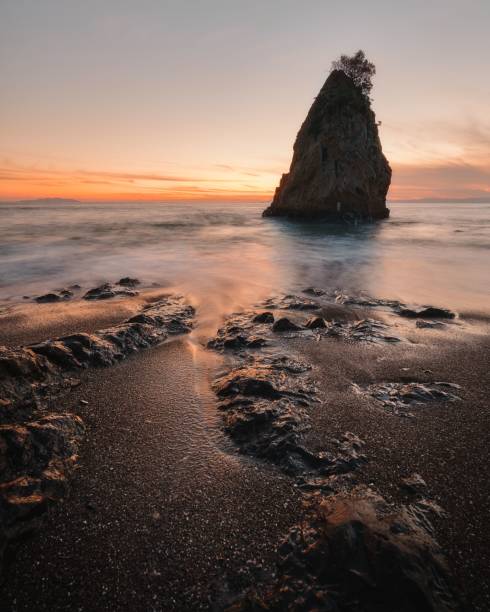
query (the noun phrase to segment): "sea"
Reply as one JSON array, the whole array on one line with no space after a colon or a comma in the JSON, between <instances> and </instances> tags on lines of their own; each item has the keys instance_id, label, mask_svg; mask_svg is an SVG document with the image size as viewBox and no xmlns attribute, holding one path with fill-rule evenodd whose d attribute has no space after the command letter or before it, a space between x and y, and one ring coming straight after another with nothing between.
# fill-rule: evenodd
<instances>
[{"instance_id":1,"label":"sea","mask_svg":"<svg viewBox=\"0 0 490 612\"><path fill-rule=\"evenodd\" d=\"M389 219L370 224L299 222L261 217L264 203L147 203L49 203L30 202L26 203L0 203L0 301L11 303L74 284L87 288L125 276L138 277L144 284L167 287L188 295L203 312L214 318L251 305L261 299L279 292L296 292L310 286L367 294L381 298L398 299L409 304L430 304L468 312L489 313L490 263L490 204L418 203L391 203Z\"/></svg>"}]
</instances>

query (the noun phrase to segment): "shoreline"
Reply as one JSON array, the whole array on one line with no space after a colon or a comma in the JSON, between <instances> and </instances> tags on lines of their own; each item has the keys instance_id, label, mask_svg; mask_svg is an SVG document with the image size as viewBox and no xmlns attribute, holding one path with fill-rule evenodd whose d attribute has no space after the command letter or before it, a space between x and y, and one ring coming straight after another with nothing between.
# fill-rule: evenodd
<instances>
[{"instance_id":1,"label":"shoreline","mask_svg":"<svg viewBox=\"0 0 490 612\"><path fill-rule=\"evenodd\" d=\"M78 601L87 607L93 596L110 583L106 596L118 610L123 597L135 597L138 590L154 589L161 599L154 603L156 609L176 609L185 602L192 609L202 609L230 594L221 592L215 582L228 575L229 589L236 594L255 581L266 583L272 577L278 542L303 515L302 496L292 479L265 462L237 454L235 445L224 435L211 388L213 380L233 358L227 353L224 358L189 339L177 339L138 354L110 368L86 371L81 385L57 401L57 410L68 408L82 416L88 428L70 496L51 510L42 529L29 541L20 544L2 589L13 610L29 610L29 601L37 601L36 609L66 609ZM321 450L330 438L351 430L364 441L368 462L356 469L354 478L361 484L372 484L393 504L408 501L399 486L401 479L416 471L426 480L431 495L449 516L433 520L440 543L450 561L459 586L475 610L484 610L490 596L484 588L488 543L485 533L485 501L489 492L484 476L488 451L485 443L486 411L485 380L488 370L488 323L463 320L463 326L452 325L443 330L416 330L412 322L396 319L397 330L412 342L393 345L347 342L329 337L313 343L310 338L294 337L278 340L288 353L293 351L312 364L322 401L310 410L311 427L304 437L309 448ZM421 407L413 420L386 413L374 402L350 393L350 383L415 378L424 379L423 371L430 369L436 378L461 384L464 393L461 401L450 405ZM141 554L153 550L155 542L142 532L130 537L131 546L143 541L142 550L125 558L124 534L131 520L144 516L143 525L166 542L167 553L160 551L149 571L165 566L165 576L129 575L131 562L145 563ZM238 533L244 551L222 561L206 552L209 542L218 542L221 533L213 523L221 513L226 517L221 522L229 546ZM336 305L331 312L344 311L347 319L373 316L385 321L388 315L382 310ZM184 529L187 538L201 540L201 545L187 543L199 568L187 575L184 569L192 566L191 557L171 553L182 548L178 535L189 520L193 526ZM92 312L97 315L84 321L84 331L93 331L110 304L99 302ZM223 495L205 476L209 467L227 483ZM61 600L59 571L72 583L69 600ZM93 594L87 591L88 560L97 568ZM196 486L203 491L209 511L195 505L192 494ZM179 604L162 591L165 583L173 584L174 595L187 585ZM117 585L108 574L111 557L124 577ZM245 472L250 483L238 494L235 488ZM10 332L13 339L38 332L24 329ZM146 609L151 600L135 603L135 609ZM134 308L121 301L116 318L127 308ZM207 514L208 526L198 523L202 513ZM141 481L132 475L129 467L137 468ZM63 562L55 560L60 547L63 551ZM156 482L165 487L164 493L153 488ZM230 471L225 477L221 471L224 463ZM151 466L151 478L145 476L145 467ZM168 529L177 531L173 536L163 535ZM129 486L127 495L117 486ZM162 454L160 438L168 450ZM216 579L206 581L210 570ZM124 508L134 513L125 518ZM121 508L110 507L115 499ZM188 484L179 492L180 481ZM147 410L153 416L142 420ZM483 469L473 469L478 460ZM51 331L60 329L57 321Z\"/></svg>"}]
</instances>

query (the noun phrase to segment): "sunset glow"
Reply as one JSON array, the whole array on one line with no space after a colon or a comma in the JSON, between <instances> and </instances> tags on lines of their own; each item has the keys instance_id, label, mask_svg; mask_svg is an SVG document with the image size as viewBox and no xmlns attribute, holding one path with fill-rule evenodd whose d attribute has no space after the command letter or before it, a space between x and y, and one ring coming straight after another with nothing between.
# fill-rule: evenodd
<instances>
[{"instance_id":1,"label":"sunset glow","mask_svg":"<svg viewBox=\"0 0 490 612\"><path fill-rule=\"evenodd\" d=\"M490 611L489 449L490 261L490 0L92 0L0 0L0 606L0 612L203 612L306 611L447 612Z\"/></svg>"},{"instance_id":2,"label":"sunset glow","mask_svg":"<svg viewBox=\"0 0 490 612\"><path fill-rule=\"evenodd\" d=\"M377 66L373 99L384 150L395 172L388 199L490 199L490 124L488 120L489 80L483 78L488 50L489 3L419 2L424 15L422 28L415 7L393 9L385 0L358 7L358 19L353 21L336 2L311 2L307 12L293 2L232 4L215 0L191 12L173 2L113 3L88 2L75 8L53 1L3 3L0 13L0 68L3 86L0 121L0 200L46 197L65 197L86 200L192 200L269 201L280 177L289 167L294 137L333 60L341 52L362 47Z\"/></svg>"}]
</instances>

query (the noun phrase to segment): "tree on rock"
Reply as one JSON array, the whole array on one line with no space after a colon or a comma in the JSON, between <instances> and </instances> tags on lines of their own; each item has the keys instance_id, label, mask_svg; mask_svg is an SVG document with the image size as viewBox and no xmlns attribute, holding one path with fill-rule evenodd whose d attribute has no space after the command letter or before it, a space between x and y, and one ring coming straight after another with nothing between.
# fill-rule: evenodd
<instances>
[{"instance_id":1,"label":"tree on rock","mask_svg":"<svg viewBox=\"0 0 490 612\"><path fill-rule=\"evenodd\" d=\"M354 81L355 85L359 87L365 96L369 98L370 93L373 86L372 79L376 72L375 65L366 58L364 51L360 50L352 56L349 56L344 54L337 60L332 62L332 70L338 70L342 71Z\"/></svg>"},{"instance_id":2,"label":"tree on rock","mask_svg":"<svg viewBox=\"0 0 490 612\"><path fill-rule=\"evenodd\" d=\"M363 51L359 51L351 57L343 54L332 66L332 70L309 110L296 137L289 171L283 174L270 205L262 214L267 217L284 216L291 218L340 220L344 221L384 219L390 214L386 204L386 198L391 180L391 169L382 149L375 115L372 109L369 96L372 86L372 77L375 73L375 66L367 60Z\"/></svg>"}]
</instances>

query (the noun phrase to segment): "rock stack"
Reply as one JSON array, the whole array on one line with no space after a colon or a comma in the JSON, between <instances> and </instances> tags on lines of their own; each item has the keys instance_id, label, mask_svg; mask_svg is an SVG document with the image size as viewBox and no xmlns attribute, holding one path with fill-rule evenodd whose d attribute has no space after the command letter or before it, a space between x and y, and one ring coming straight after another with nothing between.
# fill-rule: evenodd
<instances>
[{"instance_id":1,"label":"rock stack","mask_svg":"<svg viewBox=\"0 0 490 612\"><path fill-rule=\"evenodd\" d=\"M369 220L386 218L390 214L386 204L386 197L391 180L391 168L382 151L375 115L371 108L369 98L346 72L333 69L315 100L297 135L290 171L282 176L271 204L264 212L263 216L285 216L293 218L360 219Z\"/></svg>"}]
</instances>

